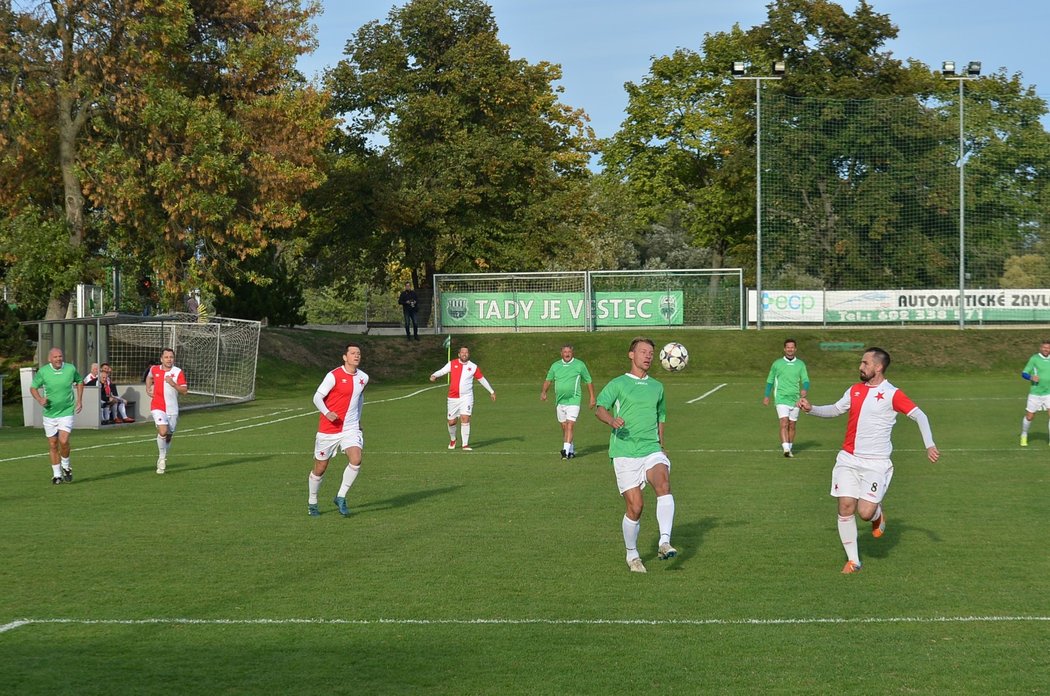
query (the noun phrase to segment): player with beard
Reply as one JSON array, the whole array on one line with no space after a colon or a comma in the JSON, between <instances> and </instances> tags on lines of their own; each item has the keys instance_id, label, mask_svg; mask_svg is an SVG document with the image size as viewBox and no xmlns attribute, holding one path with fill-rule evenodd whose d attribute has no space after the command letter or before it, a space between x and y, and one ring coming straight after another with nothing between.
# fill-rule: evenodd
<instances>
[{"instance_id":1,"label":"player with beard","mask_svg":"<svg viewBox=\"0 0 1050 696\"><path fill-rule=\"evenodd\" d=\"M803 396L797 405L804 411L815 416L829 418L849 413L845 439L833 470L831 495L838 498L838 532L848 559L841 573L851 574L860 570L856 513L864 520L871 521L873 537L879 538L885 533L886 517L881 504L893 476L891 433L898 413L903 413L918 424L930 462L937 462L940 455L935 445L927 416L905 394L886 379L885 374L890 364L890 355L882 348L872 347L865 350L860 365L860 382L851 386L836 403L815 407Z\"/></svg>"}]
</instances>

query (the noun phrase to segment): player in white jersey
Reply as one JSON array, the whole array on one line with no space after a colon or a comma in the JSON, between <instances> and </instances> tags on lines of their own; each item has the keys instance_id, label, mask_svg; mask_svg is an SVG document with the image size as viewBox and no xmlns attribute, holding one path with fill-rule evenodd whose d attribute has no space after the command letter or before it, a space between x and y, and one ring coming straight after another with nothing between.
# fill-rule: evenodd
<instances>
[{"instance_id":1,"label":"player in white jersey","mask_svg":"<svg viewBox=\"0 0 1050 696\"><path fill-rule=\"evenodd\" d=\"M315 391L313 402L320 415L314 450L314 465L308 477L308 516L319 516L318 497L321 484L330 460L340 448L347 456L348 463L343 473L341 485L333 502L342 516L348 517L350 513L346 501L346 496L357 477L361 466L364 441L361 420L363 405L363 393L369 382L369 377L359 366L362 359L362 351L357 343L348 343L343 354L343 364L330 371Z\"/></svg>"},{"instance_id":2,"label":"player in white jersey","mask_svg":"<svg viewBox=\"0 0 1050 696\"><path fill-rule=\"evenodd\" d=\"M472 449L469 444L470 430L470 422L474 400L473 395L473 383L475 379L489 392L492 401L496 401L496 393L482 373L480 367L471 361L469 350L465 345L458 350L458 358L449 362L429 377L433 383L437 378L446 374L450 374L447 408L448 431L450 438L448 449L456 449L456 422L460 421L461 441L462 449L467 452Z\"/></svg>"},{"instance_id":3,"label":"player in white jersey","mask_svg":"<svg viewBox=\"0 0 1050 696\"><path fill-rule=\"evenodd\" d=\"M157 474L164 474L166 470L166 461L173 435L176 429L179 413L178 397L188 393L188 383L185 373L178 367L174 365L175 355L173 349L167 348L162 351L160 365L152 365L148 370L144 389L150 398L150 412L157 428L157 443L159 455L156 470Z\"/></svg>"},{"instance_id":4,"label":"player in white jersey","mask_svg":"<svg viewBox=\"0 0 1050 696\"><path fill-rule=\"evenodd\" d=\"M893 476L891 433L898 413L902 413L918 423L929 461L936 462L940 455L935 445L927 416L904 393L886 380L885 373L890 364L890 355L881 348L871 347L864 352L860 366L860 382L850 387L836 403L822 406L812 406L804 396L797 403L803 411L815 416L829 418L849 413L845 439L833 470L831 495L838 498L838 532L848 559L842 572L849 575L860 570L856 513L863 519L871 522L873 537L882 537L886 527L886 519L881 503Z\"/></svg>"}]
</instances>

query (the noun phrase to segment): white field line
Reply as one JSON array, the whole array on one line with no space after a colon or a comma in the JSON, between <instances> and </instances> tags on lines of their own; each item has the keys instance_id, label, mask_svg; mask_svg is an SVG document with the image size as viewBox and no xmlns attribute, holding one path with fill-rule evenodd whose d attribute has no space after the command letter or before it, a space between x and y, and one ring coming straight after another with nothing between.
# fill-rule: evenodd
<instances>
[{"instance_id":1,"label":"white field line","mask_svg":"<svg viewBox=\"0 0 1050 696\"><path fill-rule=\"evenodd\" d=\"M183 429L178 431L182 438L220 435L241 430L267 426L293 419L317 414L316 409L301 409L291 415L278 418L273 417L296 410L289 408L273 412L190 429ZM444 388L445 384L423 388L402 396L368 401L369 405L391 402L409 398L434 389ZM147 444L155 441L155 436L150 436L144 440L141 434L137 436L132 435L119 438L125 444ZM48 456L47 452L0 459L0 463L39 458ZM77 451L85 451L113 447L113 440L106 443L90 446L76 447ZM260 419L268 417L266 421L233 427L226 427L236 424Z\"/></svg>"},{"instance_id":2,"label":"white field line","mask_svg":"<svg viewBox=\"0 0 1050 696\"><path fill-rule=\"evenodd\" d=\"M479 618L467 619L323 619L313 618L259 619L201 619L179 618L115 619L23 618L0 626L0 634L23 626L52 624L71 625L120 625L124 626L153 625L253 626L258 625L350 625L354 626L463 625L525 626L536 625L559 626L754 626L884 624L1014 623L1029 622L1050 622L1050 616L1025 616L994 615L988 616L882 617L799 617L795 618L687 619L490 619Z\"/></svg>"},{"instance_id":3,"label":"white field line","mask_svg":"<svg viewBox=\"0 0 1050 696\"><path fill-rule=\"evenodd\" d=\"M723 383L705 393L700 396L686 402L686 403L691 404L697 401L701 400L728 385L727 383Z\"/></svg>"}]
</instances>

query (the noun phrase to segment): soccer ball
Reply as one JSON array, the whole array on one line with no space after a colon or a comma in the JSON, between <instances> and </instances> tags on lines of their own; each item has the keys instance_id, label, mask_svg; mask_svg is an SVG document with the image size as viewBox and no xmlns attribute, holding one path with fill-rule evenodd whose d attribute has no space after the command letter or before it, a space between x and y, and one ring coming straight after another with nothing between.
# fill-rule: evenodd
<instances>
[{"instance_id":1,"label":"soccer ball","mask_svg":"<svg viewBox=\"0 0 1050 696\"><path fill-rule=\"evenodd\" d=\"M687 349L681 344L676 342L672 342L664 346L661 350L659 356L660 362L663 368L668 371L673 372L681 371L687 366L689 358Z\"/></svg>"}]
</instances>

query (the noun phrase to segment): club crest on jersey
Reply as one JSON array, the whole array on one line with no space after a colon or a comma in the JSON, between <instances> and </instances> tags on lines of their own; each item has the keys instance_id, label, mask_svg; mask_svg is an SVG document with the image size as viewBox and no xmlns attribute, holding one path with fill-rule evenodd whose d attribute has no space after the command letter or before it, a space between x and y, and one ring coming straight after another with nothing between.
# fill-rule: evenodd
<instances>
[{"instance_id":1,"label":"club crest on jersey","mask_svg":"<svg viewBox=\"0 0 1050 696\"><path fill-rule=\"evenodd\" d=\"M885 396L883 392L879 392L875 395L876 400L884 400Z\"/></svg>"},{"instance_id":2,"label":"club crest on jersey","mask_svg":"<svg viewBox=\"0 0 1050 696\"><path fill-rule=\"evenodd\" d=\"M466 298L450 298L446 304L446 310L453 319L460 320L466 317L468 313L468 306Z\"/></svg>"}]
</instances>

